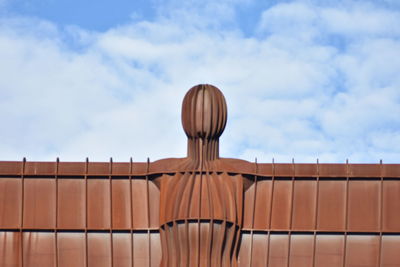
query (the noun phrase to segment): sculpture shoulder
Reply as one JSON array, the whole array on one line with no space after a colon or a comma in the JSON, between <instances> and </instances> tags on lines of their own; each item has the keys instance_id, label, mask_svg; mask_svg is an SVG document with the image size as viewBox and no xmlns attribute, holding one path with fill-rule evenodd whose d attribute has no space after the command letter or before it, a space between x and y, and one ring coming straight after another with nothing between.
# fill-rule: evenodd
<instances>
[{"instance_id":1,"label":"sculpture shoulder","mask_svg":"<svg viewBox=\"0 0 400 267\"><path fill-rule=\"evenodd\" d=\"M221 158L217 160L216 169L216 171L220 171L234 173L249 174L253 174L256 172L256 168L255 164L245 160L230 158Z\"/></svg>"},{"instance_id":2,"label":"sculpture shoulder","mask_svg":"<svg viewBox=\"0 0 400 267\"><path fill-rule=\"evenodd\" d=\"M165 158L167 159L162 159L155 161L150 164L149 173L170 173L182 171L181 167L186 160L186 158Z\"/></svg>"},{"instance_id":3,"label":"sculpture shoulder","mask_svg":"<svg viewBox=\"0 0 400 267\"><path fill-rule=\"evenodd\" d=\"M255 164L247 161L238 159L230 158L221 158L207 163L207 171L224 172L234 173L249 174L256 174L256 168ZM154 174L159 173L172 173L176 172L193 171L188 168L188 158L167 158L165 159L158 160L150 164L149 172Z\"/></svg>"}]
</instances>

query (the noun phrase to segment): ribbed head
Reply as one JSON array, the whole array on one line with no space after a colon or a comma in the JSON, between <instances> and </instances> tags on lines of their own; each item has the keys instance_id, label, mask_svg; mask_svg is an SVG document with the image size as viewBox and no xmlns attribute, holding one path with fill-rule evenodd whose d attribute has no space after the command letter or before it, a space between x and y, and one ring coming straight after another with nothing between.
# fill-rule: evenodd
<instances>
[{"instance_id":1,"label":"ribbed head","mask_svg":"<svg viewBox=\"0 0 400 267\"><path fill-rule=\"evenodd\" d=\"M221 91L217 87L206 84L201 84L193 87L188 91L184 98L182 106L182 122L184 130L188 138L194 139L198 138L205 139L218 139L223 132L227 121L227 109L225 99Z\"/></svg>"}]
</instances>

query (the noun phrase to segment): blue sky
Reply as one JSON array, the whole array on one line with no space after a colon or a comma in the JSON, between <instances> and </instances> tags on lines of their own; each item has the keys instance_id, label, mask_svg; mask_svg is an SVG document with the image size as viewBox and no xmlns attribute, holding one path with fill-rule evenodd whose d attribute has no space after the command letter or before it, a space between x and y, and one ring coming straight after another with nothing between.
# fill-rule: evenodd
<instances>
[{"instance_id":1,"label":"blue sky","mask_svg":"<svg viewBox=\"0 0 400 267\"><path fill-rule=\"evenodd\" d=\"M293 157L298 162L339 162L369 163L378 161L400 163L400 11L400 2L394 0L378 1L315 1L311 0L283 1L232 0L210 1L175 0L129 1L0 0L0 122L3 129L0 133L0 160L19 160L25 156L30 160L83 160L87 156L94 161L107 161L111 156L116 161L127 161L131 155L136 161L184 156L186 152L186 139L180 124L180 107L184 94L191 86L201 83L212 83L224 91L228 104L228 124L221 140L221 156L253 160L256 156L259 162L290 162Z\"/></svg>"},{"instance_id":2,"label":"blue sky","mask_svg":"<svg viewBox=\"0 0 400 267\"><path fill-rule=\"evenodd\" d=\"M6 1L6 9L4 13L10 15L32 16L51 21L61 26L70 25L75 25L89 30L104 31L117 25L125 24L130 22L134 19L153 19L156 13L155 4L150 1L143 0L129 1L117 1L93 0L79 1L57 0L35 0L31 1L21 0L13 0L11 1Z\"/></svg>"}]
</instances>

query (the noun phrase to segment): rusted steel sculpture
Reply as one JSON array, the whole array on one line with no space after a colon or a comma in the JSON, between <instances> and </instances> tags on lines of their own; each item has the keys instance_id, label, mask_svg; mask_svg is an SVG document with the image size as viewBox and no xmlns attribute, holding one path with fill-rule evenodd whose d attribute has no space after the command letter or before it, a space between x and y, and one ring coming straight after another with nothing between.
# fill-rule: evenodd
<instances>
[{"instance_id":1,"label":"rusted steel sculpture","mask_svg":"<svg viewBox=\"0 0 400 267\"><path fill-rule=\"evenodd\" d=\"M227 121L227 109L223 94L215 87L211 85L199 85L190 89L183 100L182 113L182 124L188 139L188 154L186 158L176 162L176 169L183 171L170 176L164 176L154 179L160 189L160 221L162 252L162 267L173 266L182 266L237 267L238 243L242 225L244 185L249 183L243 175L230 175L218 171L215 167L216 163L219 159L219 138L223 132Z\"/></svg>"},{"instance_id":2,"label":"rusted steel sculpture","mask_svg":"<svg viewBox=\"0 0 400 267\"><path fill-rule=\"evenodd\" d=\"M172 158L149 162L112 162L64 162L57 160L53 162L9 161L0 162L0 267L225 267L400 267L400 164L332 164L260 163L219 157L219 138L224 130L227 118L227 110L224 97L216 87L209 85L198 85L189 90L184 99L182 110L182 124L188 139L188 155L184 158Z\"/></svg>"}]
</instances>

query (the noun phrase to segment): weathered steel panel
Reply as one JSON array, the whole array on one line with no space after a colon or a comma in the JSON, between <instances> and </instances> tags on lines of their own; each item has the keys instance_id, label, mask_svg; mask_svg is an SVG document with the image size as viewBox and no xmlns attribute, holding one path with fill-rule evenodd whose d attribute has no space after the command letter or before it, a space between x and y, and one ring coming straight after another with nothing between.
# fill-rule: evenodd
<instances>
[{"instance_id":1,"label":"weathered steel panel","mask_svg":"<svg viewBox=\"0 0 400 267\"><path fill-rule=\"evenodd\" d=\"M291 225L292 201L292 187L293 181L281 180L276 180L274 186L272 210L271 229L280 230L286 230L290 229Z\"/></svg>"},{"instance_id":2,"label":"weathered steel panel","mask_svg":"<svg viewBox=\"0 0 400 267\"><path fill-rule=\"evenodd\" d=\"M109 181L106 179L87 179L87 186L87 217L88 229L110 229L110 207L111 205L110 200L110 196Z\"/></svg>"},{"instance_id":3,"label":"weathered steel panel","mask_svg":"<svg viewBox=\"0 0 400 267\"><path fill-rule=\"evenodd\" d=\"M86 245L85 234L80 232L79 233L75 232L64 232L57 234L58 250L58 258L57 262L59 267L72 267L70 266L78 267L82 267L86 266Z\"/></svg>"},{"instance_id":4,"label":"weathered steel panel","mask_svg":"<svg viewBox=\"0 0 400 267\"><path fill-rule=\"evenodd\" d=\"M131 220L132 216L131 214L130 191L130 181L126 179L118 179L112 181L112 224L113 222L112 228L117 229L131 229Z\"/></svg>"},{"instance_id":5,"label":"weathered steel panel","mask_svg":"<svg viewBox=\"0 0 400 267\"><path fill-rule=\"evenodd\" d=\"M23 227L30 229L51 229L55 228L56 206L56 200L55 179L33 178L24 179L23 214Z\"/></svg>"},{"instance_id":6,"label":"weathered steel panel","mask_svg":"<svg viewBox=\"0 0 400 267\"><path fill-rule=\"evenodd\" d=\"M58 179L58 197L57 201L58 209L58 216L57 220L58 228L65 229L84 229L85 227L86 216L85 203L86 200L85 195L85 181L82 179Z\"/></svg>"},{"instance_id":7,"label":"weathered steel panel","mask_svg":"<svg viewBox=\"0 0 400 267\"><path fill-rule=\"evenodd\" d=\"M22 195L22 179L10 178L0 178L0 228L8 229L19 228L20 223L21 219Z\"/></svg>"},{"instance_id":8,"label":"weathered steel panel","mask_svg":"<svg viewBox=\"0 0 400 267\"><path fill-rule=\"evenodd\" d=\"M382 224L383 231L394 232L400 232L400 180L384 180L383 183L383 206L382 204L383 214L382 213L383 218Z\"/></svg>"},{"instance_id":9,"label":"weathered steel panel","mask_svg":"<svg viewBox=\"0 0 400 267\"><path fill-rule=\"evenodd\" d=\"M315 229L316 208L317 194L317 180L295 180L294 183L293 209L292 226L292 230L298 231L311 230Z\"/></svg>"},{"instance_id":10,"label":"weathered steel panel","mask_svg":"<svg viewBox=\"0 0 400 267\"><path fill-rule=\"evenodd\" d=\"M346 225L346 202L347 196L346 192L347 186L347 182L342 180L320 180L319 183L318 205L317 228L318 230L327 231L345 231Z\"/></svg>"}]
</instances>

